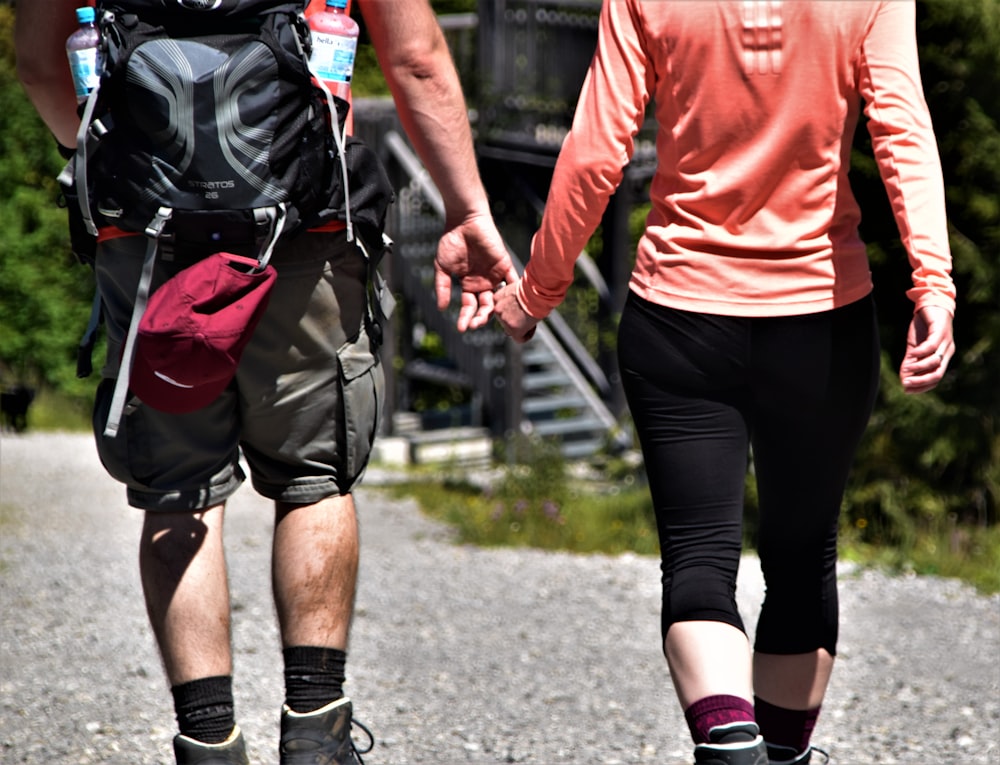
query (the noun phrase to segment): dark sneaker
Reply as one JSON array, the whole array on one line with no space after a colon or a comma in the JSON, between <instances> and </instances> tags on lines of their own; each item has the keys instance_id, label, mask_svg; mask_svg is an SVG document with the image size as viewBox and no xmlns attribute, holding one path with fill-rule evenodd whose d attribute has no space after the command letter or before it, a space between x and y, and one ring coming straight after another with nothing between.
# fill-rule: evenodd
<instances>
[{"instance_id":1,"label":"dark sneaker","mask_svg":"<svg viewBox=\"0 0 1000 765\"><path fill-rule=\"evenodd\" d=\"M297 713L285 706L281 716L280 765L364 765L360 755L369 752L375 743L369 728L352 719L352 704L345 696L318 710L308 713ZM351 725L357 726L366 733L369 739L368 748L361 750L357 749L351 735Z\"/></svg>"},{"instance_id":2,"label":"dark sneaker","mask_svg":"<svg viewBox=\"0 0 1000 765\"><path fill-rule=\"evenodd\" d=\"M814 762L811 755L815 754L823 758L821 763L828 763L830 758L826 752L815 747L809 747L803 752L799 753L793 748L769 744L767 748L769 765L808 765ZM820 765L820 761L816 761L813 765Z\"/></svg>"},{"instance_id":3,"label":"dark sneaker","mask_svg":"<svg viewBox=\"0 0 1000 765\"><path fill-rule=\"evenodd\" d=\"M174 748L177 765L249 765L242 733L237 725L227 740L221 743L209 744L178 734L174 739Z\"/></svg>"},{"instance_id":4,"label":"dark sneaker","mask_svg":"<svg viewBox=\"0 0 1000 765\"><path fill-rule=\"evenodd\" d=\"M767 747L759 733L758 726L754 723L740 723L714 727L709 733L711 740L707 743L697 744L694 751L695 757L695 765L769 765Z\"/></svg>"}]
</instances>

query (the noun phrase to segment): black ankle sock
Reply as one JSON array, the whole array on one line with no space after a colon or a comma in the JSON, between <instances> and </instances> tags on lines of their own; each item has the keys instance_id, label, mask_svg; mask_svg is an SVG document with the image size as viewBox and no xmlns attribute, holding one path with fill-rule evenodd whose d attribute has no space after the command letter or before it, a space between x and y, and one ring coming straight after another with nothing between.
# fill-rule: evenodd
<instances>
[{"instance_id":1,"label":"black ankle sock","mask_svg":"<svg viewBox=\"0 0 1000 765\"><path fill-rule=\"evenodd\" d=\"M231 676L216 676L197 680L175 686L171 689L180 733L195 740L211 744L223 742L230 736L235 726L232 680Z\"/></svg>"},{"instance_id":2,"label":"black ankle sock","mask_svg":"<svg viewBox=\"0 0 1000 765\"><path fill-rule=\"evenodd\" d=\"M797 753L803 752L807 749L820 712L820 707L809 710L795 710L787 709L771 704L755 696L755 714L763 736L769 744L793 749Z\"/></svg>"},{"instance_id":3,"label":"black ankle sock","mask_svg":"<svg viewBox=\"0 0 1000 765\"><path fill-rule=\"evenodd\" d=\"M284 671L287 706L295 712L304 713L315 711L344 696L342 687L345 679L346 652L337 649L305 646L284 648Z\"/></svg>"}]
</instances>

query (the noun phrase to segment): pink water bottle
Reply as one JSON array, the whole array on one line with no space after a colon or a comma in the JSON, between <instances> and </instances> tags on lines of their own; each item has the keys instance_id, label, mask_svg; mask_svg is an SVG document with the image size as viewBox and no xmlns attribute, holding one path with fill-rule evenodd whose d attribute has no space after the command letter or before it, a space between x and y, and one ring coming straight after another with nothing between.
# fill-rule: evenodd
<instances>
[{"instance_id":1,"label":"pink water bottle","mask_svg":"<svg viewBox=\"0 0 1000 765\"><path fill-rule=\"evenodd\" d=\"M346 11L348 0L326 0L326 6L324 10L309 16L313 47L310 61L316 73L324 82L332 94L346 100L350 100L350 85L353 71L359 33L359 26Z\"/></svg>"},{"instance_id":2,"label":"pink water bottle","mask_svg":"<svg viewBox=\"0 0 1000 765\"><path fill-rule=\"evenodd\" d=\"M76 9L76 16L80 27L67 39L66 49L78 103L85 101L99 80L101 59L99 50L100 38L95 25L95 10L89 6Z\"/></svg>"}]
</instances>

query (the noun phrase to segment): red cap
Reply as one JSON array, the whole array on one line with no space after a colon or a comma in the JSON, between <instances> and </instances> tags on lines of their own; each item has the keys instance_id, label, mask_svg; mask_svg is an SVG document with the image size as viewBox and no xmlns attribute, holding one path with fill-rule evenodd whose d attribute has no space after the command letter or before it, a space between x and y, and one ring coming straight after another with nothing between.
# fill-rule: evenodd
<instances>
[{"instance_id":1,"label":"red cap","mask_svg":"<svg viewBox=\"0 0 1000 765\"><path fill-rule=\"evenodd\" d=\"M266 307L276 273L270 264L261 271L247 271L258 264L255 260L225 253L216 253L181 271L158 288L150 299L139 326L130 381L130 389L142 402L160 411L176 414L191 412L206 406L218 397L234 377L241 355Z\"/></svg>"}]
</instances>

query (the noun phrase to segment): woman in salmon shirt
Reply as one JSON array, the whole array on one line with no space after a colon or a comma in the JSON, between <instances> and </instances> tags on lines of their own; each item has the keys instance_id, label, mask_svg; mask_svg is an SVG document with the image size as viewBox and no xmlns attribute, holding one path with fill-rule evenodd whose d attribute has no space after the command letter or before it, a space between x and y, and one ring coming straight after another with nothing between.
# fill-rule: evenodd
<instances>
[{"instance_id":1,"label":"woman in salmon shirt","mask_svg":"<svg viewBox=\"0 0 1000 765\"><path fill-rule=\"evenodd\" d=\"M620 325L618 350L623 383L644 454L660 535L663 578L662 636L670 673L693 738L695 762L752 765L816 761L810 741L834 662L838 624L836 570L838 517L849 469L876 398L880 349L867 253L858 233L860 213L847 180L851 144L861 108L865 109L874 152L912 268L913 315L900 374L906 392L929 391L940 381L954 352L952 321L955 305L940 163L918 71L913 1L830 3L712 1L606 0L602 9L597 50L578 102L574 124L560 153L543 218L523 278L498 292L495 314L513 339L524 342L538 322L562 301L573 278L574 265L620 180L650 98L656 105L658 166L650 188L651 203ZM743 489L751 450L760 501L759 551L766 592L752 649L734 599L742 536Z\"/></svg>"}]
</instances>

